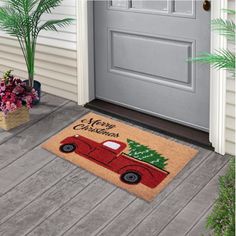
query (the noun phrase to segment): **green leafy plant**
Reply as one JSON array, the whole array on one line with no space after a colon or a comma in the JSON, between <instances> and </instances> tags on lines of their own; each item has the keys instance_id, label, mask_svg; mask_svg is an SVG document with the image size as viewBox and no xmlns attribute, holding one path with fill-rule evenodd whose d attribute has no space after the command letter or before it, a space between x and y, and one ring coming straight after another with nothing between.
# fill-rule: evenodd
<instances>
[{"instance_id":1,"label":"green leafy plant","mask_svg":"<svg viewBox=\"0 0 236 236\"><path fill-rule=\"evenodd\" d=\"M219 178L219 196L214 206L213 211L208 217L207 222L207 226L208 228L213 230L215 236L233 236L235 232L235 160L236 159L232 158L229 164L229 169L228 167L227 173Z\"/></svg>"},{"instance_id":2,"label":"green leafy plant","mask_svg":"<svg viewBox=\"0 0 236 236\"><path fill-rule=\"evenodd\" d=\"M217 50L213 53L203 53L198 56L198 57L191 59L191 61L206 63L210 64L217 69L225 69L235 74L235 54L228 49L220 49L218 50ZM228 40L234 43L235 43L235 22L232 20L216 19L212 20L212 29L216 31L221 35L226 37L227 39ZM234 10L230 10L226 9L223 11L225 11L229 14L235 15L236 11Z\"/></svg>"},{"instance_id":3,"label":"green leafy plant","mask_svg":"<svg viewBox=\"0 0 236 236\"><path fill-rule=\"evenodd\" d=\"M28 72L29 85L32 87L34 82L35 58L35 53L36 49L37 39L39 35L42 30L46 30L57 31L59 27L64 27L70 24L73 19L71 18L67 18L58 20L54 20L42 21L42 16L46 13L51 13L52 10L57 7L61 4L62 0L3 0L4 6L0 8L0 29L6 32L10 35L16 37L19 43L24 57Z\"/></svg>"}]
</instances>

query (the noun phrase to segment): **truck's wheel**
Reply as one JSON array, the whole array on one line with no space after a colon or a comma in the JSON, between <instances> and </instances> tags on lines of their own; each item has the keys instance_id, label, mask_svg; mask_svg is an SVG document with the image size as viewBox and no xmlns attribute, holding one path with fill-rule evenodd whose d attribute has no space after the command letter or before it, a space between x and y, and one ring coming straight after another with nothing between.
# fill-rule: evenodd
<instances>
[{"instance_id":1,"label":"truck's wheel","mask_svg":"<svg viewBox=\"0 0 236 236\"><path fill-rule=\"evenodd\" d=\"M60 146L60 151L65 153L69 153L73 152L76 148L77 147L73 144L64 144Z\"/></svg>"},{"instance_id":2,"label":"truck's wheel","mask_svg":"<svg viewBox=\"0 0 236 236\"><path fill-rule=\"evenodd\" d=\"M130 184L137 184L141 181L141 177L140 174L137 173L132 171L129 171L125 172L125 173L121 175L120 179L125 183Z\"/></svg>"}]
</instances>

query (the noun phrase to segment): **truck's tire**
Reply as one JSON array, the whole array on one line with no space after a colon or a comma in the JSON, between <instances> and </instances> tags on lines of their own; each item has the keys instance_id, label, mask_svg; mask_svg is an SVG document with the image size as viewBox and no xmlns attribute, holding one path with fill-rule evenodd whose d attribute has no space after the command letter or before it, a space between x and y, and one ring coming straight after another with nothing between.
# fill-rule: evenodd
<instances>
[{"instance_id":1,"label":"truck's tire","mask_svg":"<svg viewBox=\"0 0 236 236\"><path fill-rule=\"evenodd\" d=\"M120 176L121 181L128 184L138 184L141 180L141 175L139 173L132 171L128 171L126 172Z\"/></svg>"},{"instance_id":2,"label":"truck's tire","mask_svg":"<svg viewBox=\"0 0 236 236\"><path fill-rule=\"evenodd\" d=\"M64 153L69 153L73 152L76 148L77 147L73 144L64 144L60 146L60 151Z\"/></svg>"}]
</instances>

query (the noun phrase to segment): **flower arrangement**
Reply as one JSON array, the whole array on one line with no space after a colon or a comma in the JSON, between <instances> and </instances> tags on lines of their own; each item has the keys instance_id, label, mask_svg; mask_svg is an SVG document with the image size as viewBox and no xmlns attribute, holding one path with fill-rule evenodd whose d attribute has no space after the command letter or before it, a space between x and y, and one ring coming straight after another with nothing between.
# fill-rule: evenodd
<instances>
[{"instance_id":1,"label":"flower arrangement","mask_svg":"<svg viewBox=\"0 0 236 236\"><path fill-rule=\"evenodd\" d=\"M20 79L20 78L16 77L11 74L11 70L5 73L3 78L0 83L0 111L2 111L4 115L6 115L10 112L13 112L23 107L24 106L31 109L33 101L38 99L38 96L36 90L26 85L27 84Z\"/></svg>"}]
</instances>

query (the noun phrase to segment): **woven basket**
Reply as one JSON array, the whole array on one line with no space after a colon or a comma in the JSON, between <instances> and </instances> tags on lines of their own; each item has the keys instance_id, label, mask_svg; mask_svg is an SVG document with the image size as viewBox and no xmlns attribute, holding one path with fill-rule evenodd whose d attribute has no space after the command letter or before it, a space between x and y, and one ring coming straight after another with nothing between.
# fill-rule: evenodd
<instances>
[{"instance_id":1,"label":"woven basket","mask_svg":"<svg viewBox=\"0 0 236 236\"><path fill-rule=\"evenodd\" d=\"M24 107L21 108L16 110L16 111L8 113L7 116L4 116L3 112L0 112L0 128L1 128L7 131L29 121L29 112L28 108Z\"/></svg>"}]
</instances>

